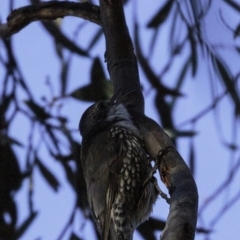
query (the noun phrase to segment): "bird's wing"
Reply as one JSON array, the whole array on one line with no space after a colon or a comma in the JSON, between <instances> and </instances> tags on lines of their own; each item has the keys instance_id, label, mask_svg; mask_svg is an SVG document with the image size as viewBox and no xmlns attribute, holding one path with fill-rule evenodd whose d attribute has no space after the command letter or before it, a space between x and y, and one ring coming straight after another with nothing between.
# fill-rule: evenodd
<instances>
[{"instance_id":1,"label":"bird's wing","mask_svg":"<svg viewBox=\"0 0 240 240\"><path fill-rule=\"evenodd\" d=\"M111 210L114 200L117 187L118 183L119 175L122 165L122 158L123 157L119 156L112 162L111 166L109 166L110 170L109 175L109 183L107 192L106 197L105 215L103 231L103 240L108 240L108 236L110 231L111 217Z\"/></svg>"},{"instance_id":2,"label":"bird's wing","mask_svg":"<svg viewBox=\"0 0 240 240\"><path fill-rule=\"evenodd\" d=\"M118 182L118 177L121 169L122 161L121 157L117 155L119 146L119 142L109 136L106 132L103 132L94 137L94 138L89 146L85 150L83 143L82 149L85 153L83 157L82 164L83 169L85 177L87 187L88 201L97 225L99 230L102 234L103 239L107 239L109 232L111 221L111 210Z\"/></svg>"}]
</instances>

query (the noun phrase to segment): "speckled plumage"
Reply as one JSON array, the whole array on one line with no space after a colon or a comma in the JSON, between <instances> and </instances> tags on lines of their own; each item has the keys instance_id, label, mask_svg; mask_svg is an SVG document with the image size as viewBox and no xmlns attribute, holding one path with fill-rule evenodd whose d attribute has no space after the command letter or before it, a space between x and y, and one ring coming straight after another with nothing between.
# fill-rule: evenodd
<instances>
[{"instance_id":1,"label":"speckled plumage","mask_svg":"<svg viewBox=\"0 0 240 240\"><path fill-rule=\"evenodd\" d=\"M145 187L143 184L150 172L151 168L144 148L144 144L139 131L132 121L131 117L123 104L109 101L101 101L88 108L84 114L80 122L80 130L83 138L81 158L83 171L87 187L88 200L97 226L103 240L131 240L132 238L134 229L142 222L147 219L152 210L152 206L156 200L157 193L151 181Z\"/></svg>"}]
</instances>

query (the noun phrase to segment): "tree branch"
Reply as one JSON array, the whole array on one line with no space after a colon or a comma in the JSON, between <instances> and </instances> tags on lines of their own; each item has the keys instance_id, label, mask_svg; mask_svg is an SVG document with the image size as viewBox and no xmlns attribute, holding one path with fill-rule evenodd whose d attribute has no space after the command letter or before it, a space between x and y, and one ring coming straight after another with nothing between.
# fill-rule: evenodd
<instances>
[{"instance_id":1,"label":"tree branch","mask_svg":"<svg viewBox=\"0 0 240 240\"><path fill-rule=\"evenodd\" d=\"M129 92L137 89L134 99L129 99L131 107L130 111L134 122L140 130L144 141L145 147L149 155L154 159L159 158L160 163L159 168L160 175L162 180L168 188L171 197L170 204L170 211L164 231L163 231L161 239L168 240L178 239L183 240L193 240L195 233L198 204L198 197L197 188L194 180L188 167L174 147L168 135L164 132L160 126L151 119L146 117L143 110L144 102L140 87L140 82L138 74L138 69L132 43L126 24L121 0L99 0L101 13L102 25L106 40L106 58L111 79L113 82L115 94L121 90L123 96ZM162 158L158 157L160 150L167 149L168 147L172 148Z\"/></svg>"},{"instance_id":2,"label":"tree branch","mask_svg":"<svg viewBox=\"0 0 240 240\"><path fill-rule=\"evenodd\" d=\"M151 119L145 116L139 115L135 117L138 119L138 127L140 128L148 154L154 159L158 158L160 163L159 167L159 171L161 179L168 189L171 197L170 202L170 209L165 228L161 235L161 240L194 240L197 219L198 203L198 194L196 184L188 167L180 155L174 147L169 137L158 124ZM164 150L165 154L161 157L161 154L159 157L159 150Z\"/></svg>"},{"instance_id":3,"label":"tree branch","mask_svg":"<svg viewBox=\"0 0 240 240\"><path fill-rule=\"evenodd\" d=\"M114 92L117 93L120 91L120 94L119 98L133 91L133 94L128 95L128 103L130 103L128 107L143 113L144 111L144 101L140 86L140 81L138 71L138 67L136 58L134 52L132 41L130 37L126 23L123 9L122 0L100 0L100 9L101 13L102 25L106 40L106 59L111 81L113 82Z\"/></svg>"},{"instance_id":4,"label":"tree branch","mask_svg":"<svg viewBox=\"0 0 240 240\"><path fill-rule=\"evenodd\" d=\"M191 173L188 167L183 160L179 154L176 150L172 150L160 161L161 163L159 169L161 176L162 181L164 182L168 189L171 197L170 204L170 212L167 219L166 226L164 230L161 235L161 240L173 239L186 240L193 240L195 235L196 224L198 207L198 197L197 188Z\"/></svg>"},{"instance_id":5,"label":"tree branch","mask_svg":"<svg viewBox=\"0 0 240 240\"><path fill-rule=\"evenodd\" d=\"M80 17L100 25L101 23L100 14L100 10L98 6L88 3L64 2L41 2L36 4L27 6L14 10L7 18L7 23L0 25L0 37L5 38L9 37L16 33L32 22L40 20L54 20L57 18L62 18L66 16L73 16Z\"/></svg>"}]
</instances>

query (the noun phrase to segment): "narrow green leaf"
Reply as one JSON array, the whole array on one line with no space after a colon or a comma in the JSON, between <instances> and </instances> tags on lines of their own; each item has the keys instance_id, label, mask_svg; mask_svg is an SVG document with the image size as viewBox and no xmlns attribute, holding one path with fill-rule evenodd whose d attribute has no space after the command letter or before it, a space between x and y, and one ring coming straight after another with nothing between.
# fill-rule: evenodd
<instances>
[{"instance_id":1,"label":"narrow green leaf","mask_svg":"<svg viewBox=\"0 0 240 240\"><path fill-rule=\"evenodd\" d=\"M18 146L23 147L23 144L16 140L12 138L5 134L1 134L0 137L0 146L10 145L12 144L16 144Z\"/></svg>"},{"instance_id":2,"label":"narrow green leaf","mask_svg":"<svg viewBox=\"0 0 240 240\"><path fill-rule=\"evenodd\" d=\"M240 113L240 98L238 94L234 79L229 70L227 66L223 64L223 62L219 60L216 56L212 55L213 62L217 64L214 65L221 79L222 79L225 86L235 105L235 112L238 116Z\"/></svg>"},{"instance_id":3,"label":"narrow green leaf","mask_svg":"<svg viewBox=\"0 0 240 240\"><path fill-rule=\"evenodd\" d=\"M63 95L64 96L66 92L67 84L69 69L71 61L71 57L68 57L70 58L65 61L64 59L62 63L61 74L60 78L61 84L61 95Z\"/></svg>"},{"instance_id":4,"label":"narrow green leaf","mask_svg":"<svg viewBox=\"0 0 240 240\"><path fill-rule=\"evenodd\" d=\"M192 73L193 78L196 74L197 68L197 62L198 58L197 53L197 45L192 32L192 29L188 29L189 31L189 40L191 48L191 57Z\"/></svg>"},{"instance_id":5,"label":"narrow green leaf","mask_svg":"<svg viewBox=\"0 0 240 240\"><path fill-rule=\"evenodd\" d=\"M224 1L237 11L240 12L240 4L237 3L231 0L224 0Z\"/></svg>"},{"instance_id":6,"label":"narrow green leaf","mask_svg":"<svg viewBox=\"0 0 240 240\"><path fill-rule=\"evenodd\" d=\"M83 239L79 237L74 233L72 233L70 237L70 240L83 240Z\"/></svg>"},{"instance_id":7,"label":"narrow green leaf","mask_svg":"<svg viewBox=\"0 0 240 240\"><path fill-rule=\"evenodd\" d=\"M173 0L170 0L166 1L166 2L163 7L159 9L159 10L149 23L147 25L148 28L155 28L162 24L165 21L169 14L171 10L172 6L174 2Z\"/></svg>"},{"instance_id":8,"label":"narrow green leaf","mask_svg":"<svg viewBox=\"0 0 240 240\"><path fill-rule=\"evenodd\" d=\"M149 45L150 45L149 48L149 57L151 57L151 56L154 51L153 52L156 43L157 43L158 32L159 32L157 28L153 33L153 35L151 39L151 41Z\"/></svg>"},{"instance_id":9,"label":"narrow green leaf","mask_svg":"<svg viewBox=\"0 0 240 240\"><path fill-rule=\"evenodd\" d=\"M191 55L186 61L183 66L180 74L179 75L179 76L176 82L176 89L179 93L181 89L182 84L183 85L187 71L188 70L191 63ZM172 101L170 105L172 109L176 106L175 104L177 101L177 96L173 96Z\"/></svg>"},{"instance_id":10,"label":"narrow green leaf","mask_svg":"<svg viewBox=\"0 0 240 240\"><path fill-rule=\"evenodd\" d=\"M89 45L87 49L87 51L90 51L97 43L100 39L103 34L103 32L102 28L100 28L93 37L91 41L89 41Z\"/></svg>"},{"instance_id":11,"label":"narrow green leaf","mask_svg":"<svg viewBox=\"0 0 240 240\"><path fill-rule=\"evenodd\" d=\"M20 239L20 237L24 234L27 229L28 231L29 226L31 225L33 221L36 217L38 213L37 212L33 212L21 225L16 231L14 235L14 239Z\"/></svg>"},{"instance_id":12,"label":"narrow green leaf","mask_svg":"<svg viewBox=\"0 0 240 240\"><path fill-rule=\"evenodd\" d=\"M46 124L45 125L46 130L49 135L49 136L52 141L52 142L58 151L60 151L58 144L59 144L59 141L56 137L51 126L52 125Z\"/></svg>"},{"instance_id":13,"label":"narrow green leaf","mask_svg":"<svg viewBox=\"0 0 240 240\"><path fill-rule=\"evenodd\" d=\"M104 70L103 66L99 58L95 58L92 65L91 72L91 83L85 86L79 88L75 90L71 93L68 95L76 99L84 101L94 101L105 100L109 99L112 95L113 93L113 89L112 82L108 80L107 79Z\"/></svg>"},{"instance_id":14,"label":"narrow green leaf","mask_svg":"<svg viewBox=\"0 0 240 240\"><path fill-rule=\"evenodd\" d=\"M39 160L37 156L36 157L36 163L41 173L45 179L47 181L54 191L57 191L60 185L59 181L57 179L43 163Z\"/></svg>"},{"instance_id":15,"label":"narrow green leaf","mask_svg":"<svg viewBox=\"0 0 240 240\"><path fill-rule=\"evenodd\" d=\"M240 55L240 47L235 47L235 48Z\"/></svg>"},{"instance_id":16,"label":"narrow green leaf","mask_svg":"<svg viewBox=\"0 0 240 240\"><path fill-rule=\"evenodd\" d=\"M240 24L238 24L238 25L234 31L234 39L235 39L240 36Z\"/></svg>"},{"instance_id":17,"label":"narrow green leaf","mask_svg":"<svg viewBox=\"0 0 240 240\"><path fill-rule=\"evenodd\" d=\"M88 85L77 89L73 91L70 95L72 97L78 100L85 101L95 102L101 100L107 100L112 96L113 92L113 87L111 81L106 81L102 82L98 81L98 83Z\"/></svg>"},{"instance_id":18,"label":"narrow green leaf","mask_svg":"<svg viewBox=\"0 0 240 240\"><path fill-rule=\"evenodd\" d=\"M51 115L45 111L43 107L40 106L32 100L28 100L30 101L25 101L25 103L36 116L39 120L40 121L44 121L49 118L51 118Z\"/></svg>"},{"instance_id":19,"label":"narrow green leaf","mask_svg":"<svg viewBox=\"0 0 240 240\"><path fill-rule=\"evenodd\" d=\"M87 57L88 56L88 52L82 49L78 46L71 40L66 36L63 33L54 23L50 22L42 22L42 23L45 28L53 37L56 42L56 43L60 44L70 51L75 53L81 56Z\"/></svg>"},{"instance_id":20,"label":"narrow green leaf","mask_svg":"<svg viewBox=\"0 0 240 240\"><path fill-rule=\"evenodd\" d=\"M189 167L191 171L192 175L194 175L195 171L195 163L196 165L195 156L195 152L193 140L192 138L190 141L189 157Z\"/></svg>"},{"instance_id":21,"label":"narrow green leaf","mask_svg":"<svg viewBox=\"0 0 240 240\"><path fill-rule=\"evenodd\" d=\"M66 176L68 180L69 184L71 184L71 186L75 187L76 185L76 175L73 171L71 167L70 167L66 161L64 162L62 162L62 164L64 168L66 175Z\"/></svg>"},{"instance_id":22,"label":"narrow green leaf","mask_svg":"<svg viewBox=\"0 0 240 240\"><path fill-rule=\"evenodd\" d=\"M213 230L204 228L202 227L200 227L196 229L197 234L198 233L209 234L212 232L213 232Z\"/></svg>"}]
</instances>

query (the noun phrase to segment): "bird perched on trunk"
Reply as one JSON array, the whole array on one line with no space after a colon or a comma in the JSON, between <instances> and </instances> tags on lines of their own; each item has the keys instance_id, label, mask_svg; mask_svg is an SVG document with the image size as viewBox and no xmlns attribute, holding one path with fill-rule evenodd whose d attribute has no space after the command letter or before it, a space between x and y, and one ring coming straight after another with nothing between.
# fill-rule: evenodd
<instances>
[{"instance_id":1,"label":"bird perched on trunk","mask_svg":"<svg viewBox=\"0 0 240 240\"><path fill-rule=\"evenodd\" d=\"M157 192L153 183L149 180L146 185L144 183L151 171L151 167L140 131L134 123L130 114L123 100L127 95L118 101L113 96L111 100L98 102L89 107L84 113L80 121L79 127L82 137L81 160L82 168L87 188L87 195L89 203L95 222L103 240L132 240L134 230L137 226L148 218L157 197Z\"/></svg>"}]
</instances>

